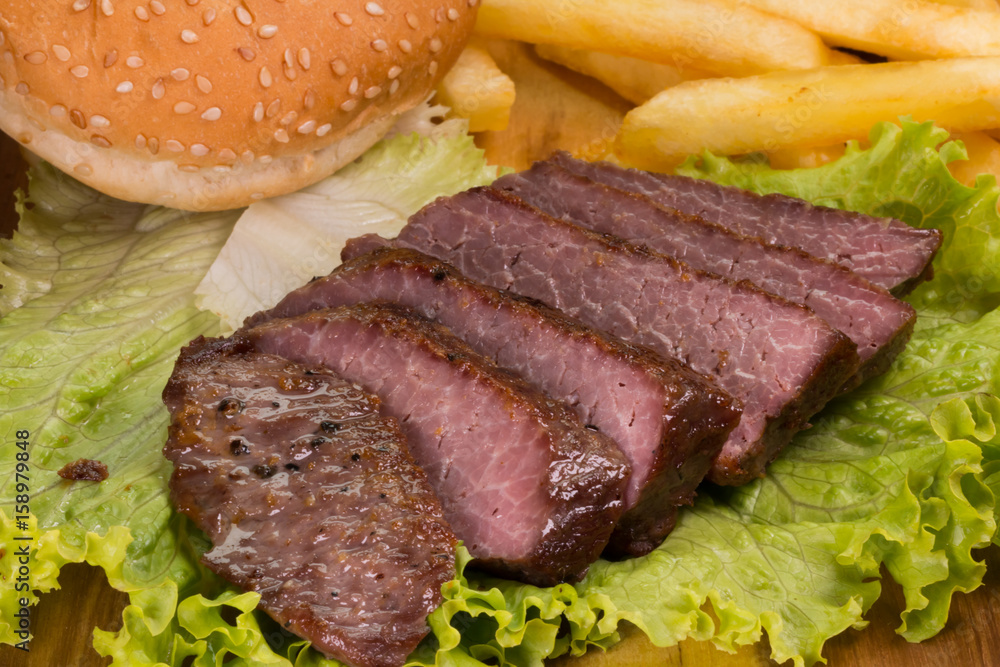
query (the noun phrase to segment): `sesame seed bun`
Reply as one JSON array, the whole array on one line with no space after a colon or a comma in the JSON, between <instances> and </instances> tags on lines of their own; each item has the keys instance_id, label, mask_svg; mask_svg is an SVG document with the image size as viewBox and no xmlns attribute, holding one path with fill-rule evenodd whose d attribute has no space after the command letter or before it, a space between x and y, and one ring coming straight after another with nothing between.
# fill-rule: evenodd
<instances>
[{"instance_id":1,"label":"sesame seed bun","mask_svg":"<svg viewBox=\"0 0 1000 667\"><path fill-rule=\"evenodd\" d=\"M194 210L217 210L242 206L262 198L297 190L326 176L365 151L391 128L396 116L423 101L457 57L473 27L478 0L339 0L335 3L318 0L80 0L25 0L8 4L0 13L0 128L36 154L89 185L118 198Z\"/></svg>"}]
</instances>

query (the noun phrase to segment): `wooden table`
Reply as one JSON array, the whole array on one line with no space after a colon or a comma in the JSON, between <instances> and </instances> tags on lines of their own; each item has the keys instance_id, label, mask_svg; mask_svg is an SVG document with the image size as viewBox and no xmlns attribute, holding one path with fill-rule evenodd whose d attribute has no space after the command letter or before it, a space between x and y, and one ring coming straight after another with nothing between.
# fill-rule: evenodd
<instances>
[{"instance_id":1,"label":"wooden table","mask_svg":"<svg viewBox=\"0 0 1000 667\"><path fill-rule=\"evenodd\" d=\"M535 59L525 47L496 43L491 48L504 70L515 75L518 85L518 100L509 130L480 136L477 140L494 162L521 167L559 147L598 157L606 147L628 105L596 83ZM955 595L948 625L938 636L918 645L908 643L893 632L904 604L901 589L890 581L867 617L871 624L863 631L850 630L828 642L824 654L832 667L983 667L1000 666L1000 548L992 547L977 554L989 564L984 585L969 595ZM119 628L126 597L109 587L102 571L83 565L69 565L60 575L61 590L44 595L33 615L35 635L29 655L8 646L0 647L0 667L86 667L109 664L91 649L91 633L95 625L108 630ZM625 628L626 639L607 653L594 652L578 659L552 661L560 667L658 666L753 667L773 666L766 641L732 655L718 651L710 643L687 641L670 648L655 648L640 634ZM11 192L24 184L23 171L14 143L3 137L0 148L0 229L10 229L15 222Z\"/></svg>"}]
</instances>

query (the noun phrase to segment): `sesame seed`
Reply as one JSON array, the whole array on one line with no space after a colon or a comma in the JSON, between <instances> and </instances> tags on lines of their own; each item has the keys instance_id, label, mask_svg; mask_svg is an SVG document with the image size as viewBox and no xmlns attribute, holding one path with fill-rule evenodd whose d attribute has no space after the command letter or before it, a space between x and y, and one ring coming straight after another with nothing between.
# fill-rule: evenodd
<instances>
[{"instance_id":1,"label":"sesame seed","mask_svg":"<svg viewBox=\"0 0 1000 667\"><path fill-rule=\"evenodd\" d=\"M202 75L196 75L196 85L200 91L207 94L211 92L213 88L211 81L206 77Z\"/></svg>"},{"instance_id":2,"label":"sesame seed","mask_svg":"<svg viewBox=\"0 0 1000 667\"><path fill-rule=\"evenodd\" d=\"M385 51L388 47L387 43L381 39L377 39L371 42L372 48L377 52L381 52Z\"/></svg>"},{"instance_id":3,"label":"sesame seed","mask_svg":"<svg viewBox=\"0 0 1000 667\"><path fill-rule=\"evenodd\" d=\"M134 11L137 18L142 21L149 21L149 14L145 7L137 6Z\"/></svg>"},{"instance_id":4,"label":"sesame seed","mask_svg":"<svg viewBox=\"0 0 1000 667\"><path fill-rule=\"evenodd\" d=\"M274 158L270 155L265 154L258 157L257 159L260 163L265 165L270 163Z\"/></svg>"},{"instance_id":5,"label":"sesame seed","mask_svg":"<svg viewBox=\"0 0 1000 667\"><path fill-rule=\"evenodd\" d=\"M449 8L447 11L447 16L449 20L453 21L457 21L460 15L458 11L454 8Z\"/></svg>"},{"instance_id":6,"label":"sesame seed","mask_svg":"<svg viewBox=\"0 0 1000 667\"><path fill-rule=\"evenodd\" d=\"M69 60L71 56L71 53L68 48L60 44L55 44L52 48L54 54L60 61L65 62Z\"/></svg>"},{"instance_id":7,"label":"sesame seed","mask_svg":"<svg viewBox=\"0 0 1000 667\"><path fill-rule=\"evenodd\" d=\"M341 104L340 107L343 110L349 112L355 108L357 104L357 100L351 99Z\"/></svg>"},{"instance_id":8,"label":"sesame seed","mask_svg":"<svg viewBox=\"0 0 1000 667\"><path fill-rule=\"evenodd\" d=\"M101 0L101 10L104 15L108 17L112 16L114 13L114 8L111 0Z\"/></svg>"},{"instance_id":9,"label":"sesame seed","mask_svg":"<svg viewBox=\"0 0 1000 667\"><path fill-rule=\"evenodd\" d=\"M185 146L181 142L171 139L164 142L164 145L169 151L179 153L185 151Z\"/></svg>"},{"instance_id":10,"label":"sesame seed","mask_svg":"<svg viewBox=\"0 0 1000 667\"><path fill-rule=\"evenodd\" d=\"M398 79L394 79L390 85L389 92L390 95L395 93L398 89L400 85L400 81Z\"/></svg>"},{"instance_id":11,"label":"sesame seed","mask_svg":"<svg viewBox=\"0 0 1000 667\"><path fill-rule=\"evenodd\" d=\"M353 24L353 20L348 14L341 12L335 12L334 16L341 24L345 26L349 26Z\"/></svg>"},{"instance_id":12,"label":"sesame seed","mask_svg":"<svg viewBox=\"0 0 1000 667\"><path fill-rule=\"evenodd\" d=\"M347 73L348 69L346 64L343 60L337 59L330 63L331 68L335 75L342 76Z\"/></svg>"},{"instance_id":13,"label":"sesame seed","mask_svg":"<svg viewBox=\"0 0 1000 667\"><path fill-rule=\"evenodd\" d=\"M85 129L87 124L86 119L82 112L77 109L72 109L70 112L70 119L72 123L81 129Z\"/></svg>"},{"instance_id":14,"label":"sesame seed","mask_svg":"<svg viewBox=\"0 0 1000 667\"><path fill-rule=\"evenodd\" d=\"M32 64L42 64L47 61L47 56L44 52L40 51L35 51L24 55L24 59L28 62Z\"/></svg>"},{"instance_id":15,"label":"sesame seed","mask_svg":"<svg viewBox=\"0 0 1000 667\"><path fill-rule=\"evenodd\" d=\"M159 141L157 137L153 137L148 139L148 148L150 152L154 155L158 154L159 150Z\"/></svg>"},{"instance_id":16,"label":"sesame seed","mask_svg":"<svg viewBox=\"0 0 1000 667\"><path fill-rule=\"evenodd\" d=\"M277 32L279 28L275 25L271 24L267 24L260 27L257 32L258 36L262 38L272 38Z\"/></svg>"},{"instance_id":17,"label":"sesame seed","mask_svg":"<svg viewBox=\"0 0 1000 667\"><path fill-rule=\"evenodd\" d=\"M115 64L118 59L118 51L113 49L106 54L104 58L103 64L105 68L109 68Z\"/></svg>"},{"instance_id":18,"label":"sesame seed","mask_svg":"<svg viewBox=\"0 0 1000 667\"><path fill-rule=\"evenodd\" d=\"M176 68L171 71L171 77L175 80L179 82L187 80L190 76L190 71L185 68Z\"/></svg>"},{"instance_id":19,"label":"sesame seed","mask_svg":"<svg viewBox=\"0 0 1000 667\"><path fill-rule=\"evenodd\" d=\"M244 163L249 164L253 162L255 157L254 152L250 150L247 150L240 154L240 158Z\"/></svg>"},{"instance_id":20,"label":"sesame seed","mask_svg":"<svg viewBox=\"0 0 1000 667\"><path fill-rule=\"evenodd\" d=\"M157 15L161 16L165 13L166 9L162 2L158 0L150 0L149 5L152 12Z\"/></svg>"},{"instance_id":21,"label":"sesame seed","mask_svg":"<svg viewBox=\"0 0 1000 667\"><path fill-rule=\"evenodd\" d=\"M297 132L301 134L308 134L312 132L316 129L317 124L315 120L310 120L305 122L298 126Z\"/></svg>"},{"instance_id":22,"label":"sesame seed","mask_svg":"<svg viewBox=\"0 0 1000 667\"><path fill-rule=\"evenodd\" d=\"M109 127L111 124L110 120L104 116L96 114L90 117L90 124L95 127Z\"/></svg>"},{"instance_id":23,"label":"sesame seed","mask_svg":"<svg viewBox=\"0 0 1000 667\"><path fill-rule=\"evenodd\" d=\"M316 133L317 136L323 136L330 132L332 128L332 124L326 123L317 128Z\"/></svg>"},{"instance_id":24,"label":"sesame seed","mask_svg":"<svg viewBox=\"0 0 1000 667\"><path fill-rule=\"evenodd\" d=\"M49 111L50 115L57 117L64 117L67 113L67 108L63 105L57 104L50 107Z\"/></svg>"},{"instance_id":25,"label":"sesame seed","mask_svg":"<svg viewBox=\"0 0 1000 667\"><path fill-rule=\"evenodd\" d=\"M311 56L310 52L308 48L303 47L299 49L297 56L298 61L301 67L305 70L309 70L311 66Z\"/></svg>"},{"instance_id":26,"label":"sesame seed","mask_svg":"<svg viewBox=\"0 0 1000 667\"><path fill-rule=\"evenodd\" d=\"M286 67L290 67L294 66L294 56L293 52L291 48L286 48L283 54L284 63Z\"/></svg>"},{"instance_id":27,"label":"sesame seed","mask_svg":"<svg viewBox=\"0 0 1000 667\"><path fill-rule=\"evenodd\" d=\"M90 165L85 163L81 163L74 167L74 172L85 177L93 175L93 169Z\"/></svg>"},{"instance_id":28,"label":"sesame seed","mask_svg":"<svg viewBox=\"0 0 1000 667\"><path fill-rule=\"evenodd\" d=\"M294 111L290 111L279 121L281 125L287 126L293 123L298 117L298 113Z\"/></svg>"},{"instance_id":29,"label":"sesame seed","mask_svg":"<svg viewBox=\"0 0 1000 667\"><path fill-rule=\"evenodd\" d=\"M147 138L141 133L136 135L134 142L135 147L140 149L146 147L147 143Z\"/></svg>"},{"instance_id":30,"label":"sesame seed","mask_svg":"<svg viewBox=\"0 0 1000 667\"><path fill-rule=\"evenodd\" d=\"M102 147L106 148L111 147L111 143L105 136L95 134L91 136L91 142L96 145Z\"/></svg>"},{"instance_id":31,"label":"sesame seed","mask_svg":"<svg viewBox=\"0 0 1000 667\"><path fill-rule=\"evenodd\" d=\"M311 110L315 105L315 94L311 88L305 92L303 99L303 107L307 110Z\"/></svg>"},{"instance_id":32,"label":"sesame seed","mask_svg":"<svg viewBox=\"0 0 1000 667\"><path fill-rule=\"evenodd\" d=\"M211 107L201 114L201 119L208 121L215 121L221 119L222 112L219 107Z\"/></svg>"},{"instance_id":33,"label":"sesame seed","mask_svg":"<svg viewBox=\"0 0 1000 667\"><path fill-rule=\"evenodd\" d=\"M359 81L357 77L353 77L349 85L348 89L349 95L354 95L358 92L359 86Z\"/></svg>"},{"instance_id":34,"label":"sesame seed","mask_svg":"<svg viewBox=\"0 0 1000 667\"><path fill-rule=\"evenodd\" d=\"M266 66L265 66L260 69L259 76L259 80L260 84L266 88L271 86L273 82L273 78L270 72Z\"/></svg>"},{"instance_id":35,"label":"sesame seed","mask_svg":"<svg viewBox=\"0 0 1000 667\"><path fill-rule=\"evenodd\" d=\"M428 67L428 71L431 76L435 75L438 69L438 61L431 61Z\"/></svg>"},{"instance_id":36,"label":"sesame seed","mask_svg":"<svg viewBox=\"0 0 1000 667\"><path fill-rule=\"evenodd\" d=\"M194 6L198 4L199 2L199 0L186 0L186 3L190 6Z\"/></svg>"},{"instance_id":37,"label":"sesame seed","mask_svg":"<svg viewBox=\"0 0 1000 667\"><path fill-rule=\"evenodd\" d=\"M412 52L412 45L407 39L399 40L398 45L401 51L408 54Z\"/></svg>"},{"instance_id":38,"label":"sesame seed","mask_svg":"<svg viewBox=\"0 0 1000 667\"><path fill-rule=\"evenodd\" d=\"M270 103L267 107L266 111L265 116L270 119L277 115L280 111L281 105L281 101L279 97Z\"/></svg>"},{"instance_id":39,"label":"sesame seed","mask_svg":"<svg viewBox=\"0 0 1000 667\"><path fill-rule=\"evenodd\" d=\"M180 36L182 41L186 43L191 44L198 42L199 38L197 34L193 31L189 29L186 29L182 31Z\"/></svg>"},{"instance_id":40,"label":"sesame seed","mask_svg":"<svg viewBox=\"0 0 1000 667\"><path fill-rule=\"evenodd\" d=\"M151 89L151 93L154 99L158 100L163 98L165 94L165 86L162 78L158 78L154 83Z\"/></svg>"},{"instance_id":41,"label":"sesame seed","mask_svg":"<svg viewBox=\"0 0 1000 667\"><path fill-rule=\"evenodd\" d=\"M74 76L78 78L82 78L86 77L89 73L89 68L84 65L78 65L71 68L70 71Z\"/></svg>"},{"instance_id":42,"label":"sesame seed","mask_svg":"<svg viewBox=\"0 0 1000 667\"><path fill-rule=\"evenodd\" d=\"M128 93L132 91L134 87L133 83L127 80L117 84L116 91L120 93Z\"/></svg>"},{"instance_id":43,"label":"sesame seed","mask_svg":"<svg viewBox=\"0 0 1000 667\"><path fill-rule=\"evenodd\" d=\"M141 68L144 64L144 60L138 56L129 56L126 60L126 65L133 69Z\"/></svg>"},{"instance_id":44,"label":"sesame seed","mask_svg":"<svg viewBox=\"0 0 1000 667\"><path fill-rule=\"evenodd\" d=\"M190 102L184 101L180 101L175 104L173 108L174 112L181 115L187 114L195 110L196 106Z\"/></svg>"},{"instance_id":45,"label":"sesame seed","mask_svg":"<svg viewBox=\"0 0 1000 667\"><path fill-rule=\"evenodd\" d=\"M402 68L394 64L389 70L387 74L388 78L393 79L397 78L402 72Z\"/></svg>"},{"instance_id":46,"label":"sesame seed","mask_svg":"<svg viewBox=\"0 0 1000 667\"><path fill-rule=\"evenodd\" d=\"M234 11L236 17L238 22L244 26L248 26L252 24L253 20L252 16L248 10L245 7L239 6Z\"/></svg>"},{"instance_id":47,"label":"sesame seed","mask_svg":"<svg viewBox=\"0 0 1000 667\"><path fill-rule=\"evenodd\" d=\"M263 120L264 116L264 108L263 103L257 102L254 107L253 112L253 119L255 122L259 122Z\"/></svg>"},{"instance_id":48,"label":"sesame seed","mask_svg":"<svg viewBox=\"0 0 1000 667\"><path fill-rule=\"evenodd\" d=\"M419 27L419 21L415 15L409 12L406 12L405 17L407 22L410 27L415 30Z\"/></svg>"},{"instance_id":49,"label":"sesame seed","mask_svg":"<svg viewBox=\"0 0 1000 667\"><path fill-rule=\"evenodd\" d=\"M82 11L86 9L91 5L90 0L75 0L72 5L72 9L78 12Z\"/></svg>"},{"instance_id":50,"label":"sesame seed","mask_svg":"<svg viewBox=\"0 0 1000 667\"><path fill-rule=\"evenodd\" d=\"M468 0L468 3L469 7L476 7L478 3L479 0Z\"/></svg>"},{"instance_id":51,"label":"sesame seed","mask_svg":"<svg viewBox=\"0 0 1000 667\"><path fill-rule=\"evenodd\" d=\"M437 38L433 38L429 44L429 49L431 53L438 53L442 49L443 45L441 40Z\"/></svg>"},{"instance_id":52,"label":"sesame seed","mask_svg":"<svg viewBox=\"0 0 1000 667\"><path fill-rule=\"evenodd\" d=\"M226 161L236 161L237 157L234 151L228 148L224 148L218 152L218 159Z\"/></svg>"},{"instance_id":53,"label":"sesame seed","mask_svg":"<svg viewBox=\"0 0 1000 667\"><path fill-rule=\"evenodd\" d=\"M382 89L380 86L372 86L365 90L364 95L365 99L371 99L375 97L381 93Z\"/></svg>"},{"instance_id":54,"label":"sesame seed","mask_svg":"<svg viewBox=\"0 0 1000 667\"><path fill-rule=\"evenodd\" d=\"M249 62L255 60L256 54L252 49L245 47L239 47L237 50L239 54L245 61Z\"/></svg>"},{"instance_id":55,"label":"sesame seed","mask_svg":"<svg viewBox=\"0 0 1000 667\"><path fill-rule=\"evenodd\" d=\"M213 8L209 8L204 11L202 19L205 26L209 26L213 23L216 18L217 14L216 10Z\"/></svg>"},{"instance_id":56,"label":"sesame seed","mask_svg":"<svg viewBox=\"0 0 1000 667\"><path fill-rule=\"evenodd\" d=\"M232 167L228 165L223 164L219 164L212 167L213 170L220 173L224 173L232 171Z\"/></svg>"},{"instance_id":57,"label":"sesame seed","mask_svg":"<svg viewBox=\"0 0 1000 667\"><path fill-rule=\"evenodd\" d=\"M189 148L191 154L200 157L207 155L211 151L205 144L196 143L191 145L190 150Z\"/></svg>"},{"instance_id":58,"label":"sesame seed","mask_svg":"<svg viewBox=\"0 0 1000 667\"><path fill-rule=\"evenodd\" d=\"M279 129L273 133L274 139L282 143L287 143L289 140L289 135L285 129Z\"/></svg>"},{"instance_id":59,"label":"sesame seed","mask_svg":"<svg viewBox=\"0 0 1000 667\"><path fill-rule=\"evenodd\" d=\"M179 170L190 173L194 173L200 171L200 167L198 165L190 164L183 164L176 166Z\"/></svg>"},{"instance_id":60,"label":"sesame seed","mask_svg":"<svg viewBox=\"0 0 1000 667\"><path fill-rule=\"evenodd\" d=\"M381 6L374 2L368 2L365 6L366 12L373 16L381 16L385 14L384 10Z\"/></svg>"}]
</instances>

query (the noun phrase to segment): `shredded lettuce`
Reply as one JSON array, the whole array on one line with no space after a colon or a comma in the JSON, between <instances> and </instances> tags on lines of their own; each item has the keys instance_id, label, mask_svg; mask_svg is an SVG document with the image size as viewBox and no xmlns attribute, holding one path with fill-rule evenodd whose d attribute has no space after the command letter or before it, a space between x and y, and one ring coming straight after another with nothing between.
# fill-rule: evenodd
<instances>
[{"instance_id":1,"label":"shredded lettuce","mask_svg":"<svg viewBox=\"0 0 1000 667\"><path fill-rule=\"evenodd\" d=\"M769 469L768 477L738 489L705 488L662 546L644 558L596 563L581 583L541 589L474 573L462 549L456 579L444 587L445 603L428 619L433 633L410 658L410 666L539 665L547 658L615 644L620 621L629 621L663 647L689 637L713 641L724 650L769 637L774 660L802 665L817 662L825 641L848 627L864 627L864 615L881 593L880 566L903 587L906 603L898 631L911 641L930 637L943 627L952 595L979 586L985 568L971 552L995 540L1000 479L1000 310L1000 282L993 267L1000 265L999 190L990 176L968 189L950 177L946 162L963 157L963 149L936 127L905 121L874 127L867 150L852 145L842 159L817 169L786 171L704 155L683 165L682 172L763 192L779 192L944 230L947 241L935 263L936 277L910 297L921 317L913 339L889 372L830 404ZM192 309L194 284L205 275L234 221L221 216L201 218L107 201L48 169L35 174L21 235L0 248L0 308L12 309L0 323L5 387L17 385L0 420L0 431L27 427L37 433L30 452L36 473L38 588L50 588L63 562L86 560L107 570L112 585L132 595L121 632L95 631L95 647L121 665L335 665L256 611L257 594L236 592L197 564L207 544L166 502L166 467L159 455L166 415L157 397L178 344L219 324L215 317ZM412 156L404 180L415 178L406 207L462 187L454 172L465 171L476 184L494 177L465 138L443 138L440 145L398 136L351 168L367 201L398 149ZM52 471L79 456L103 459L113 476L101 484L59 482ZM225 318L237 324L254 300L274 295L236 296ZM3 539L13 534L10 505L1 505ZM10 618L11 592L0 587L3 620ZM347 185L328 186L333 200L349 198ZM9 575L10 559L0 559L0 574ZM0 470L14 459L4 450Z\"/></svg>"}]
</instances>

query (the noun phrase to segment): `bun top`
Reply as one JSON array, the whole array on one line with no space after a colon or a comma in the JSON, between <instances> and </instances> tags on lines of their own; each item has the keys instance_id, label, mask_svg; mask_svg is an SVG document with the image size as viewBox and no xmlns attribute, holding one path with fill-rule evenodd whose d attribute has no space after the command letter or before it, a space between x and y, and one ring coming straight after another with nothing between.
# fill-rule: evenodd
<instances>
[{"instance_id":1,"label":"bun top","mask_svg":"<svg viewBox=\"0 0 1000 667\"><path fill-rule=\"evenodd\" d=\"M243 205L256 199L297 189L324 177L365 150L386 132L395 116L423 101L460 53L474 23L477 0L336 0L146 0L20 0L0 9L0 127L31 150L88 184L117 197L192 209L219 209Z\"/></svg>"}]
</instances>

